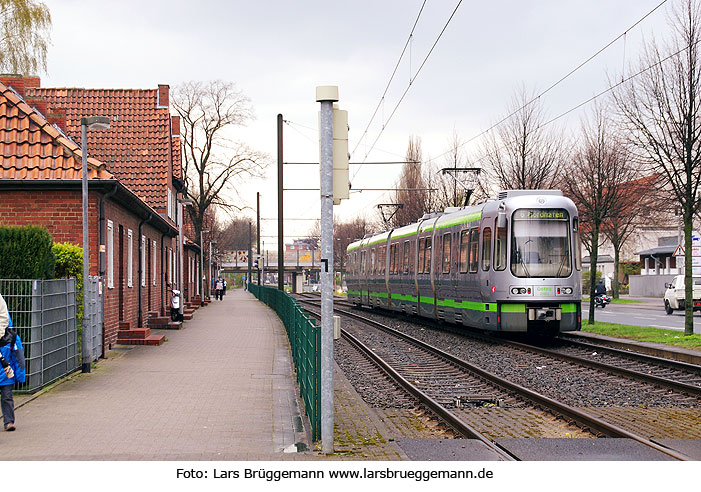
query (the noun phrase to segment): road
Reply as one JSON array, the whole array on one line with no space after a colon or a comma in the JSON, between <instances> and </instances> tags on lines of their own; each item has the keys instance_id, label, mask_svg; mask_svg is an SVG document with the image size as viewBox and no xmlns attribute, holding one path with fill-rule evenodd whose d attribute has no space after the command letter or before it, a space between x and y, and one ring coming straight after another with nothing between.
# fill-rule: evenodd
<instances>
[{"instance_id":1,"label":"road","mask_svg":"<svg viewBox=\"0 0 701 492\"><path fill-rule=\"evenodd\" d=\"M671 315L666 314L661 300L658 302L652 301L648 301L640 303L627 303L621 304L615 303L609 304L605 309L596 309L595 319L598 321L640 326L648 326L683 331L684 329L684 313L681 311L676 311ZM698 313L694 313L694 329L695 333L701 333L701 315ZM583 319L588 319L589 303L582 302Z\"/></svg>"}]
</instances>

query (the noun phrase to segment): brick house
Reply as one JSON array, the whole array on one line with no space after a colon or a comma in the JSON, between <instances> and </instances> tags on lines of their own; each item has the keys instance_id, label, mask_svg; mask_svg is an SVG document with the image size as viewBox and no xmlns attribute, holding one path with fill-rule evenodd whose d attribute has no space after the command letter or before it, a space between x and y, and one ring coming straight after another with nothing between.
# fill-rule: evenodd
<instances>
[{"instance_id":1,"label":"brick house","mask_svg":"<svg viewBox=\"0 0 701 492\"><path fill-rule=\"evenodd\" d=\"M134 343L159 343L162 338L148 335L148 319L162 324L169 298L168 291L177 271L176 196L182 188L178 121L169 114L167 85L151 90L40 89L38 77L0 76L0 223L7 225L40 224L47 228L56 241L65 241L82 245L81 166L82 153L75 141L80 141L80 116L110 116L111 128L88 133L89 181L90 273L105 277L105 306L104 347L109 348L116 342L130 341L129 336L140 337L142 341L130 340Z\"/></svg>"}]
</instances>

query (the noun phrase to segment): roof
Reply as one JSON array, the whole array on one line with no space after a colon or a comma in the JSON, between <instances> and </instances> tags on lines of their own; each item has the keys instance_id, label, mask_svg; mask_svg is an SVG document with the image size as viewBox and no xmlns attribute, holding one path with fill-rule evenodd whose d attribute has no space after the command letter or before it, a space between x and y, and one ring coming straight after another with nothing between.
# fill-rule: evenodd
<instances>
[{"instance_id":1,"label":"roof","mask_svg":"<svg viewBox=\"0 0 701 492\"><path fill-rule=\"evenodd\" d=\"M660 246L646 250L636 252L637 255L646 255L667 254L672 255L675 251L677 247L676 243L675 245Z\"/></svg>"},{"instance_id":2,"label":"roof","mask_svg":"<svg viewBox=\"0 0 701 492\"><path fill-rule=\"evenodd\" d=\"M163 209L167 206L167 190L173 156L180 151L179 139L174 143L171 134L171 119L167 102L160 106L159 89L100 89L27 87L26 92L27 96L40 98L47 101L52 110L65 113L66 120L65 131L74 139L79 140L81 135L80 118L94 115L109 116L111 121L109 129L87 132L89 154L97 156L117 178L153 207Z\"/></svg>"},{"instance_id":3,"label":"roof","mask_svg":"<svg viewBox=\"0 0 701 492\"><path fill-rule=\"evenodd\" d=\"M30 106L12 89L0 82L0 179L82 179L82 153L78 145L64 134L60 129L50 124L42 114ZM104 163L96 159L88 157L88 179L113 179L113 175L106 170Z\"/></svg>"}]
</instances>

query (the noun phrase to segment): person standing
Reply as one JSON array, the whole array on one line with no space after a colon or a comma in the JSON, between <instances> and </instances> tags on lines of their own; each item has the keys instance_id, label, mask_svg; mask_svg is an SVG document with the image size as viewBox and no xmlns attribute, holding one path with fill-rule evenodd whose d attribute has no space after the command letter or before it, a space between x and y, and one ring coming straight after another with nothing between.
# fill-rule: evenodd
<instances>
[{"instance_id":1,"label":"person standing","mask_svg":"<svg viewBox=\"0 0 701 492\"><path fill-rule=\"evenodd\" d=\"M223 285L222 296L226 294L227 283L226 279L223 279Z\"/></svg>"},{"instance_id":2,"label":"person standing","mask_svg":"<svg viewBox=\"0 0 701 492\"><path fill-rule=\"evenodd\" d=\"M0 404L2 412L5 431L14 431L16 428L14 424L15 420L13 390L15 382L24 382L26 375L26 367L21 339L12 328L12 321L6 303L0 293L0 329L2 333L0 340L0 364L3 369L0 373Z\"/></svg>"},{"instance_id":3,"label":"person standing","mask_svg":"<svg viewBox=\"0 0 701 492\"><path fill-rule=\"evenodd\" d=\"M223 281L221 277L219 277L216 282L215 287L215 299L223 300L222 295L223 297L223 290L224 286Z\"/></svg>"}]
</instances>

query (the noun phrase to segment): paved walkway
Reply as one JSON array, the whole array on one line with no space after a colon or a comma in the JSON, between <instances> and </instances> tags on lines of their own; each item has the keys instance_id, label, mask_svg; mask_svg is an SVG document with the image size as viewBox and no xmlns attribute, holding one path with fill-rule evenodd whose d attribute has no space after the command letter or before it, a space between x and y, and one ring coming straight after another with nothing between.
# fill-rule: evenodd
<instances>
[{"instance_id":1,"label":"paved walkway","mask_svg":"<svg viewBox=\"0 0 701 492\"><path fill-rule=\"evenodd\" d=\"M2 456L22 460L252 460L308 459L312 453L282 453L284 449L306 439L306 435L298 430L298 411L285 330L274 313L248 293L240 290L230 290L224 298L196 311L194 319L185 323L185 330L166 332L168 341L159 347L119 346L89 374L79 374L35 398L17 396L16 432L0 434Z\"/></svg>"}]
</instances>

